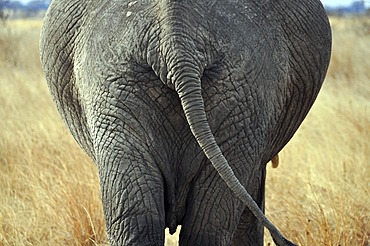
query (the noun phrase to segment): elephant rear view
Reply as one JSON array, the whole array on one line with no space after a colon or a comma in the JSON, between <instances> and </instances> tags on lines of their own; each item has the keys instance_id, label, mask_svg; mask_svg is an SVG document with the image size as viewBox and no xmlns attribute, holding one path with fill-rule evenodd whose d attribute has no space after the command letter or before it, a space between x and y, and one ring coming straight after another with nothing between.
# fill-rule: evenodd
<instances>
[{"instance_id":1,"label":"elephant rear view","mask_svg":"<svg viewBox=\"0 0 370 246\"><path fill-rule=\"evenodd\" d=\"M277 245L292 245L264 215L266 165L289 141L307 114L318 94L327 71L331 49L331 32L327 17L320 0L278 0L274 1L224 0L171 0L113 1L53 0L45 17L40 44L42 64L52 96L65 123L78 143L96 163L99 173L103 206L110 243L114 245L164 245L164 230L167 226L172 234L182 224L179 245L263 245L263 227L267 227Z\"/></svg>"}]
</instances>

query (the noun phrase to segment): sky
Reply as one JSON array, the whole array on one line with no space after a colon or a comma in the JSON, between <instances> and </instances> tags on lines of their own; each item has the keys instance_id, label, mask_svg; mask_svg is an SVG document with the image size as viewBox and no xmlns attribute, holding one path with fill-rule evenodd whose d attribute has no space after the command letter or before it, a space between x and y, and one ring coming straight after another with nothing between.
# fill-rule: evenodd
<instances>
[{"instance_id":1,"label":"sky","mask_svg":"<svg viewBox=\"0 0 370 246\"><path fill-rule=\"evenodd\" d=\"M339 6L348 6L355 0L321 0L322 3L326 6L334 7ZM27 3L31 0L18 0L23 3ZM366 4L369 8L370 6L370 0L366 0Z\"/></svg>"},{"instance_id":2,"label":"sky","mask_svg":"<svg viewBox=\"0 0 370 246\"><path fill-rule=\"evenodd\" d=\"M351 5L354 0L321 0L322 3L326 6L334 7L341 6L347 6ZM368 0L364 2L366 6L370 6L370 0Z\"/></svg>"}]
</instances>

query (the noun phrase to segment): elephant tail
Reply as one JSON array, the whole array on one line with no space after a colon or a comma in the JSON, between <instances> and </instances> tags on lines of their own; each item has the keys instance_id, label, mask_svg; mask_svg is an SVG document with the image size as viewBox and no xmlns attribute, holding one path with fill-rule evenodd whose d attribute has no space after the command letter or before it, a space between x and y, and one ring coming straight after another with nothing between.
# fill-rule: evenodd
<instances>
[{"instance_id":1,"label":"elephant tail","mask_svg":"<svg viewBox=\"0 0 370 246\"><path fill-rule=\"evenodd\" d=\"M277 245L295 245L287 240L274 225L270 222L250 195L236 177L228 162L221 151L210 128L206 115L204 105L204 101L201 92L201 76L197 70L197 69L188 64L182 64L181 71L176 71L177 76L173 80L176 92L178 93L185 115L191 130L198 143L221 177L232 191L245 203L248 208L256 217L270 232L274 240Z\"/></svg>"},{"instance_id":2,"label":"elephant tail","mask_svg":"<svg viewBox=\"0 0 370 246\"><path fill-rule=\"evenodd\" d=\"M204 101L202 95L201 80L206 64L203 52L197 48L200 44L195 41L187 30L191 30L191 26L196 26L196 18L194 18L193 23L189 13L194 13L194 11L187 11L186 7L178 2L163 1L161 8L167 17L162 20L160 35L162 41L159 46L162 56L162 62L158 64L154 62L152 66L163 82L176 91L180 99L182 107L189 125L192 133L205 154L219 174L229 187L245 204L248 208L256 217L270 232L277 245L294 245L283 237L279 230L270 222L250 195L236 177L228 162L221 151L210 128L205 112ZM150 48L148 52L154 52L158 49ZM155 57L149 53L147 57Z\"/></svg>"}]
</instances>

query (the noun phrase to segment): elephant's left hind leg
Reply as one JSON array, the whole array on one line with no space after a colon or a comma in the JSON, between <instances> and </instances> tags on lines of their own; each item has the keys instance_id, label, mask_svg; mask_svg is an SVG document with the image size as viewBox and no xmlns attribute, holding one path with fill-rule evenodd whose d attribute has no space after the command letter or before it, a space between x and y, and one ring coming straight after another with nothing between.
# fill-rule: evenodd
<instances>
[{"instance_id":1,"label":"elephant's left hind leg","mask_svg":"<svg viewBox=\"0 0 370 246\"><path fill-rule=\"evenodd\" d=\"M112 245L141 245L139 246L152 245L163 246L164 242L164 236L165 222L163 182L161 174L150 157L143 149L136 151L134 146L122 147L119 155L109 158L110 161L106 161L99 165L99 171L104 212L105 216L109 240Z\"/></svg>"}]
</instances>

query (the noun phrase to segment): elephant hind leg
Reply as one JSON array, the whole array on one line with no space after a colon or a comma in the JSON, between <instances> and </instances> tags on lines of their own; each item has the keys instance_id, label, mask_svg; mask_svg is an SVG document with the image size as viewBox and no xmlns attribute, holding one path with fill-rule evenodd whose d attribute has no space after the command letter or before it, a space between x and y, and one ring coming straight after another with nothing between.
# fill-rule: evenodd
<instances>
[{"instance_id":1,"label":"elephant hind leg","mask_svg":"<svg viewBox=\"0 0 370 246\"><path fill-rule=\"evenodd\" d=\"M186 215L185 215L180 234L180 239L179 244L186 246L201 246L205 245L222 246L229 245L234 231L238 223L238 219L244 208L242 201L237 198L230 190L226 184L221 178L214 168L208 162L205 168L194 182L187 201Z\"/></svg>"},{"instance_id":2,"label":"elephant hind leg","mask_svg":"<svg viewBox=\"0 0 370 246\"><path fill-rule=\"evenodd\" d=\"M264 226L262 225L248 208L245 208L240 218L237 228L234 233L232 240L232 245L238 246L241 245L248 245L255 246L264 244ZM258 187L253 194L251 194L262 211L264 211L265 195L265 185L266 169L261 169L262 173L260 178L256 179L256 183L258 183Z\"/></svg>"},{"instance_id":3,"label":"elephant hind leg","mask_svg":"<svg viewBox=\"0 0 370 246\"><path fill-rule=\"evenodd\" d=\"M112 245L138 245L143 246L148 245L155 246L163 246L164 242L164 225L162 219L158 215L154 214L144 214L142 215L135 215L131 217L126 218L116 225L111 226L109 234L109 238ZM116 235L112 236L116 232L120 230L121 223L124 228L120 233L120 235Z\"/></svg>"},{"instance_id":4,"label":"elephant hind leg","mask_svg":"<svg viewBox=\"0 0 370 246\"><path fill-rule=\"evenodd\" d=\"M251 245L249 246L263 245L264 239L264 228L262 224L261 224L257 222L255 217L252 213L248 208L246 208L243 213L240 220L239 224L235 232L234 233L231 246L232 245L238 246L241 245Z\"/></svg>"},{"instance_id":5,"label":"elephant hind leg","mask_svg":"<svg viewBox=\"0 0 370 246\"><path fill-rule=\"evenodd\" d=\"M135 151L132 145L121 149L120 153L105 160L99 166L99 172L101 187L103 207L105 216L109 240L112 245L164 245L165 214L164 207L164 188L162 176L149 154L145 154L145 150Z\"/></svg>"}]
</instances>

